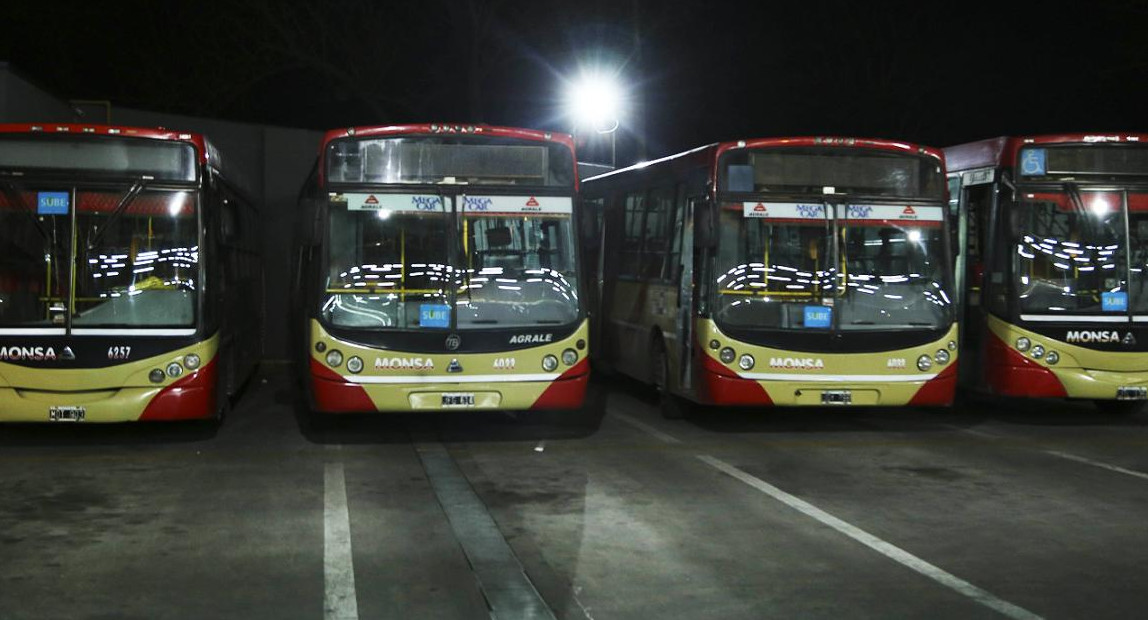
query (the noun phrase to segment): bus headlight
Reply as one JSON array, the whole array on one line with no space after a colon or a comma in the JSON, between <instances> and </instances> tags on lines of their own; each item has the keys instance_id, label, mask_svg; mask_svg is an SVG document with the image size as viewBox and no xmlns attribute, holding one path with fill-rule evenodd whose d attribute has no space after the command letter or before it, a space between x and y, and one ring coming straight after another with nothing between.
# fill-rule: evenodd
<instances>
[{"instance_id":1,"label":"bus headlight","mask_svg":"<svg viewBox=\"0 0 1148 620\"><path fill-rule=\"evenodd\" d=\"M563 350L562 355L562 362L567 366L573 366L577 362L578 358L578 353L573 349L567 349Z\"/></svg>"},{"instance_id":2,"label":"bus headlight","mask_svg":"<svg viewBox=\"0 0 1148 620\"><path fill-rule=\"evenodd\" d=\"M1040 359L1044 356L1045 350L1043 346L1038 344L1032 347L1030 355L1035 359Z\"/></svg>"},{"instance_id":3,"label":"bus headlight","mask_svg":"<svg viewBox=\"0 0 1148 620\"><path fill-rule=\"evenodd\" d=\"M944 349L939 349L934 356L934 360L937 364L942 365L947 364L950 360L950 355L948 351Z\"/></svg>"},{"instance_id":4,"label":"bus headlight","mask_svg":"<svg viewBox=\"0 0 1148 620\"><path fill-rule=\"evenodd\" d=\"M739 359L739 367L742 369L747 371L752 369L755 364L755 360L752 355L748 354L743 354Z\"/></svg>"},{"instance_id":5,"label":"bus headlight","mask_svg":"<svg viewBox=\"0 0 1148 620\"><path fill-rule=\"evenodd\" d=\"M720 347L720 343L717 339L713 339L709 341L709 348L713 350L718 350Z\"/></svg>"},{"instance_id":6,"label":"bus headlight","mask_svg":"<svg viewBox=\"0 0 1148 620\"><path fill-rule=\"evenodd\" d=\"M199 367L201 363L201 359L199 355L195 354L190 354L184 357L184 365L187 369L191 370L195 370Z\"/></svg>"},{"instance_id":7,"label":"bus headlight","mask_svg":"<svg viewBox=\"0 0 1148 620\"><path fill-rule=\"evenodd\" d=\"M331 349L327 354L325 359L328 365L332 367L337 367L341 365L343 361L343 356L341 352L336 349Z\"/></svg>"},{"instance_id":8,"label":"bus headlight","mask_svg":"<svg viewBox=\"0 0 1148 620\"><path fill-rule=\"evenodd\" d=\"M1055 365L1059 360L1059 356L1058 352L1054 351L1049 351L1045 358L1046 363L1050 365Z\"/></svg>"},{"instance_id":9,"label":"bus headlight","mask_svg":"<svg viewBox=\"0 0 1148 620\"><path fill-rule=\"evenodd\" d=\"M949 341L947 347L948 345L949 350L954 351L957 349L957 345L956 341Z\"/></svg>"},{"instance_id":10,"label":"bus headlight","mask_svg":"<svg viewBox=\"0 0 1148 620\"><path fill-rule=\"evenodd\" d=\"M542 366L543 370L547 372L551 372L557 369L559 361L557 357L552 354L548 354L543 357L542 362Z\"/></svg>"},{"instance_id":11,"label":"bus headlight","mask_svg":"<svg viewBox=\"0 0 1148 620\"><path fill-rule=\"evenodd\" d=\"M364 365L363 361L360 357L354 356L347 360L346 365L347 370L351 372L356 374L362 371Z\"/></svg>"},{"instance_id":12,"label":"bus headlight","mask_svg":"<svg viewBox=\"0 0 1148 620\"><path fill-rule=\"evenodd\" d=\"M149 376L149 380L155 383L159 383L163 381L165 377L165 372L161 369L157 368L150 371Z\"/></svg>"},{"instance_id":13,"label":"bus headlight","mask_svg":"<svg viewBox=\"0 0 1148 620\"><path fill-rule=\"evenodd\" d=\"M733 349L729 347L725 347L719 352L720 360L724 363L732 363L736 357L736 353Z\"/></svg>"},{"instance_id":14,"label":"bus headlight","mask_svg":"<svg viewBox=\"0 0 1148 620\"><path fill-rule=\"evenodd\" d=\"M928 354L919 356L917 362L917 366L919 370L923 372L932 368L933 362L932 358Z\"/></svg>"},{"instance_id":15,"label":"bus headlight","mask_svg":"<svg viewBox=\"0 0 1148 620\"><path fill-rule=\"evenodd\" d=\"M1030 339L1026 337L1019 337L1016 342L1015 345L1018 350L1022 352L1028 351L1031 345Z\"/></svg>"},{"instance_id":16,"label":"bus headlight","mask_svg":"<svg viewBox=\"0 0 1148 620\"><path fill-rule=\"evenodd\" d=\"M183 367L177 362L171 362L166 368L167 375L173 378L180 377L183 373Z\"/></svg>"}]
</instances>

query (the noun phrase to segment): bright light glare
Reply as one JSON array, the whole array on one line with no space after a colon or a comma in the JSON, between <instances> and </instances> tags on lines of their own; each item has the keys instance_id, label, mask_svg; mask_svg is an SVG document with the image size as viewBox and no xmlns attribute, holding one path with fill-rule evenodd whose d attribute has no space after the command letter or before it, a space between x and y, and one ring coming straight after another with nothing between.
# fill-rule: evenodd
<instances>
[{"instance_id":1,"label":"bright light glare","mask_svg":"<svg viewBox=\"0 0 1148 620\"><path fill-rule=\"evenodd\" d=\"M919 242L922 236L920 230L910 230L908 233L908 238L910 242Z\"/></svg>"},{"instance_id":2,"label":"bright light glare","mask_svg":"<svg viewBox=\"0 0 1148 620\"><path fill-rule=\"evenodd\" d=\"M1090 210L1095 214L1099 216L1106 215L1110 210L1110 206L1104 198L1096 197L1091 202L1089 206Z\"/></svg>"},{"instance_id":3,"label":"bright light glare","mask_svg":"<svg viewBox=\"0 0 1148 620\"><path fill-rule=\"evenodd\" d=\"M622 91L613 76L600 73L583 73L579 79L568 86L567 99L569 108L568 113L574 121L577 128L590 128L601 133L609 133L617 129L622 111Z\"/></svg>"}]
</instances>

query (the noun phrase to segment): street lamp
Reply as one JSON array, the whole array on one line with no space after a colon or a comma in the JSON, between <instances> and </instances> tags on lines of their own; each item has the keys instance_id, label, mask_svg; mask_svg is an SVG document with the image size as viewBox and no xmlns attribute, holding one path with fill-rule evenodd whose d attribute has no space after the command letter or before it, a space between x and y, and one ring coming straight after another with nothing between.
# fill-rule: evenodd
<instances>
[{"instance_id":1,"label":"street lamp","mask_svg":"<svg viewBox=\"0 0 1148 620\"><path fill-rule=\"evenodd\" d=\"M569 83L566 95L569 116L573 121L573 132L576 136L580 130L609 135L611 150L611 168L616 167L616 150L615 133L619 126L623 108L623 96L615 75L599 72L584 72L577 80Z\"/></svg>"}]
</instances>

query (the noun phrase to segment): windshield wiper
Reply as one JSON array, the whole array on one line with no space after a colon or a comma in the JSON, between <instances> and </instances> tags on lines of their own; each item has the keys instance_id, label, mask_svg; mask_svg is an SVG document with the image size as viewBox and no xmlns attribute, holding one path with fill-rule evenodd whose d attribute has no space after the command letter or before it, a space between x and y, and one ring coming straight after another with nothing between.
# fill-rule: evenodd
<instances>
[{"instance_id":1,"label":"windshield wiper","mask_svg":"<svg viewBox=\"0 0 1148 620\"><path fill-rule=\"evenodd\" d=\"M1074 208L1080 211L1086 211L1077 183L1066 181L1061 184L1065 192L1068 196Z\"/></svg>"},{"instance_id":2,"label":"windshield wiper","mask_svg":"<svg viewBox=\"0 0 1148 620\"><path fill-rule=\"evenodd\" d=\"M96 247L99 240L101 240L109 226L118 220L131 202L145 189L148 181L148 177L142 177L134 183L128 191L121 199L105 223L97 229L95 233L86 245L89 251Z\"/></svg>"}]
</instances>

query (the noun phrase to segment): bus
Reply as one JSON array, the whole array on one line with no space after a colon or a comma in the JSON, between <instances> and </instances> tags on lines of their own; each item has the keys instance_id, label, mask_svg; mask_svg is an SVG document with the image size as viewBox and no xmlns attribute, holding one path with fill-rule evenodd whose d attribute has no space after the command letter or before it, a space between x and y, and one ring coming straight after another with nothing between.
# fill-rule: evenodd
<instances>
[{"instance_id":1,"label":"bus","mask_svg":"<svg viewBox=\"0 0 1148 620\"><path fill-rule=\"evenodd\" d=\"M238 390L257 365L261 352L261 280L257 209L226 173L218 152L202 135L157 129L71 124L0 124L0 422L98 422L221 420Z\"/></svg>"},{"instance_id":2,"label":"bus","mask_svg":"<svg viewBox=\"0 0 1148 620\"><path fill-rule=\"evenodd\" d=\"M329 130L322 140L316 166L301 193L302 229L297 265L297 325L304 341L297 349L313 423L329 420L324 414L456 410L558 410L582 408L588 381L588 326L579 288L579 257L575 235L578 181L571 135L483 125L422 124Z\"/></svg>"},{"instance_id":3,"label":"bus","mask_svg":"<svg viewBox=\"0 0 1148 620\"><path fill-rule=\"evenodd\" d=\"M663 416L674 418L687 415L695 405L769 406L949 405L955 394L958 332L953 308L944 162L940 150L892 141L828 137L743 140L718 143L585 180L583 187L584 209L595 214L596 226L585 236L584 255L599 266L593 327L595 364L651 384L659 391Z\"/></svg>"},{"instance_id":4,"label":"bus","mask_svg":"<svg viewBox=\"0 0 1148 620\"><path fill-rule=\"evenodd\" d=\"M1000 137L946 148L952 206L961 242L957 262L958 308L964 324L963 343L975 362L962 368L960 380L972 390L1002 396L1092 400L1101 411L1120 414L1139 411L1148 394L1148 230L1148 134L1067 134L1061 135Z\"/></svg>"}]
</instances>

